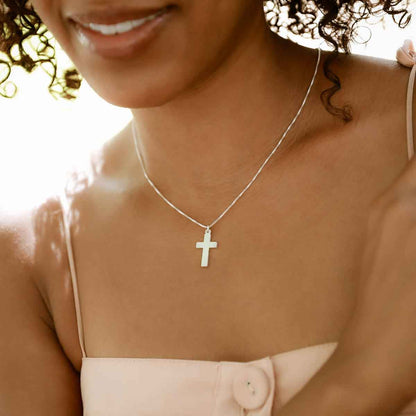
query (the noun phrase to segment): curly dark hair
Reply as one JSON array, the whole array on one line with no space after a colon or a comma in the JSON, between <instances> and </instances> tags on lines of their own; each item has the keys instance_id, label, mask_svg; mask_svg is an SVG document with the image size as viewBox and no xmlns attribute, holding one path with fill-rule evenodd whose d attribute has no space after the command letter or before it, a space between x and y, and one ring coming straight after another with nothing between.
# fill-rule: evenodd
<instances>
[{"instance_id":1,"label":"curly dark hair","mask_svg":"<svg viewBox=\"0 0 416 416\"><path fill-rule=\"evenodd\" d=\"M292 34L315 39L322 38L334 48L324 62L323 68L325 76L333 83L331 87L321 92L320 99L327 111L347 122L352 120L352 108L348 105L339 108L332 105L331 98L341 87L340 79L329 67L330 63L338 56L340 50L346 54L351 54L350 43L356 42L357 30L357 23L362 20L381 15L381 21L388 14L392 16L393 21L401 28L405 28L409 23L412 16L408 10L409 4L412 0L379 0L377 4L368 0L269 0L263 2L267 21L272 31L278 33L283 29ZM54 97L59 96L65 99L72 100L78 98L73 93L79 90L83 79L75 67L65 70L62 77L57 76L57 64L55 56L54 36L48 36L48 30L32 6L27 4L29 0L0 0L0 51L6 55L7 61L0 59L0 64L7 66L7 72L4 78L0 80L0 88L10 76L12 66L19 66L30 73L38 66L47 63L52 65L51 82L48 87L49 91ZM37 56L34 60L23 47L25 41L33 37L38 38L39 45L35 51ZM0 94L6 98L13 98L18 90L14 84L15 90L12 95L7 95L5 89L0 89ZM19 55L15 58L12 53L13 47L18 47ZM288 13L283 22L278 22L284 11ZM396 14L400 14L400 20L396 21Z\"/></svg>"}]
</instances>

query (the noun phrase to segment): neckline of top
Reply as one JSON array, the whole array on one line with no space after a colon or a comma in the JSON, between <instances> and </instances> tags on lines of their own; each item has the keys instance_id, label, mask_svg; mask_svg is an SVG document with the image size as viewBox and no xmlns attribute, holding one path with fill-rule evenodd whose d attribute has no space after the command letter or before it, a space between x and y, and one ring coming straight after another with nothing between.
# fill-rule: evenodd
<instances>
[{"instance_id":1,"label":"neckline of top","mask_svg":"<svg viewBox=\"0 0 416 416\"><path fill-rule=\"evenodd\" d=\"M271 359L299 352L303 350L305 351L307 350L327 348L329 349L337 346L338 342L333 340L332 342L328 342L301 347L294 349L278 353L271 356L267 356L262 358L242 362L236 361L228 361L224 360L222 361L206 360L184 359L175 358L137 357L82 357L82 362L92 360L100 361L104 360L109 361L119 361L121 360L142 362L145 361L164 362L187 363L191 362L195 362L199 364L216 364L224 362L246 363L250 363L256 361L266 358L271 358Z\"/></svg>"}]
</instances>

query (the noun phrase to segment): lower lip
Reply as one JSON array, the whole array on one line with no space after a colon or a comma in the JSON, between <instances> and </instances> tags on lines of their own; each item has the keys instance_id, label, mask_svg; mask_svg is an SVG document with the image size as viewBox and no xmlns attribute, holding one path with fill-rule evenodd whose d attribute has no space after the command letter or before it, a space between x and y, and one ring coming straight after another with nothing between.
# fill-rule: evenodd
<instances>
[{"instance_id":1,"label":"lower lip","mask_svg":"<svg viewBox=\"0 0 416 416\"><path fill-rule=\"evenodd\" d=\"M130 58L141 51L156 38L159 33L171 14L171 9L167 9L164 13L145 23L141 26L133 29L127 32L113 35L104 35L100 33L84 27L74 21L78 39L83 46L87 47L93 52L105 58Z\"/></svg>"}]
</instances>

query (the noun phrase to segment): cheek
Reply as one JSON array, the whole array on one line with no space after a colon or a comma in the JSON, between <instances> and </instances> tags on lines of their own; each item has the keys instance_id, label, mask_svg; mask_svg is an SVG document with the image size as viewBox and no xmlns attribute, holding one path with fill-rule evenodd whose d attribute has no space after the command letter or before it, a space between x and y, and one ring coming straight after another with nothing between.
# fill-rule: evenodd
<instances>
[{"instance_id":1,"label":"cheek","mask_svg":"<svg viewBox=\"0 0 416 416\"><path fill-rule=\"evenodd\" d=\"M48 28L48 29L52 27L56 27L57 22L56 21L53 1L51 0L33 0L27 5L32 4L35 11L39 16L43 22Z\"/></svg>"},{"instance_id":2,"label":"cheek","mask_svg":"<svg viewBox=\"0 0 416 416\"><path fill-rule=\"evenodd\" d=\"M68 33L67 22L62 14L63 12L60 5L56 1L52 0L32 0L31 3L33 6L35 11L39 16L47 28L62 47L62 48L66 50L71 47L68 37Z\"/></svg>"},{"instance_id":3,"label":"cheek","mask_svg":"<svg viewBox=\"0 0 416 416\"><path fill-rule=\"evenodd\" d=\"M188 8L183 26L184 30L182 34L184 41L185 49L181 58L183 62L188 62L200 67L205 66L205 71L218 66L238 45L251 22L254 14L261 12L258 1L248 0L202 0L200 1L194 1Z\"/></svg>"},{"instance_id":4,"label":"cheek","mask_svg":"<svg viewBox=\"0 0 416 416\"><path fill-rule=\"evenodd\" d=\"M247 14L247 8L246 1L242 0L225 0L215 1L209 0L209 3L200 1L196 2L189 8L187 21L188 31L188 38L190 41L195 40L199 41L199 47L202 49L210 45L225 43L232 37L233 32L240 27L243 23L242 21Z\"/></svg>"},{"instance_id":5,"label":"cheek","mask_svg":"<svg viewBox=\"0 0 416 416\"><path fill-rule=\"evenodd\" d=\"M192 51L196 55L200 54L209 60L221 60L226 58L236 48L242 43L245 35L250 32L250 27L258 26L258 32L262 31L261 25L258 25L259 19L264 20L263 3L256 0L203 0L196 1L190 11L191 15L188 22L187 40Z\"/></svg>"}]
</instances>

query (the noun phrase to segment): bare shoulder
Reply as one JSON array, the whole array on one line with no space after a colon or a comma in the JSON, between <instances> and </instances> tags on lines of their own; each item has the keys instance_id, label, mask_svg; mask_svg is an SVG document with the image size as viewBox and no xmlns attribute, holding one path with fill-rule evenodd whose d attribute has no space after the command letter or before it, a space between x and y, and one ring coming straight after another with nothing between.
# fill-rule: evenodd
<instances>
[{"instance_id":1,"label":"bare shoulder","mask_svg":"<svg viewBox=\"0 0 416 416\"><path fill-rule=\"evenodd\" d=\"M2 287L8 290L18 289L12 286L18 285L21 301L16 303L17 307L24 309L29 301L34 307L32 313L36 314L49 328L60 348L75 370L79 371L81 367L81 354L77 333L76 318L68 256L64 233L62 204L59 192L47 196L36 204L20 211L0 209L0 258L1 268L5 272L2 276ZM76 184L80 185L81 180Z\"/></svg>"},{"instance_id":2,"label":"bare shoulder","mask_svg":"<svg viewBox=\"0 0 416 416\"><path fill-rule=\"evenodd\" d=\"M343 125L339 132L344 131L350 136L358 137L360 146L369 150L375 163L384 163L387 169L391 168L396 174L407 164L406 116L406 103L408 82L411 68L401 65L397 60L356 54L349 55L340 53L338 58L331 62L329 68L338 78L341 88L331 97L331 103L337 107L350 106L352 110L352 121ZM322 75L323 88L329 88L334 85ZM416 93L413 93L413 120L416 120ZM323 58L330 53L326 51Z\"/></svg>"},{"instance_id":3,"label":"bare shoulder","mask_svg":"<svg viewBox=\"0 0 416 416\"><path fill-rule=\"evenodd\" d=\"M405 108L407 85L411 69L412 68L401 65L397 60L356 54L342 57L342 63L345 67L345 72L347 76L346 80L351 86L357 97L361 97L360 105L372 110L375 114L390 113Z\"/></svg>"},{"instance_id":4,"label":"bare shoulder","mask_svg":"<svg viewBox=\"0 0 416 416\"><path fill-rule=\"evenodd\" d=\"M15 211L0 209L0 260L3 273L1 275L3 288L25 284L27 289L32 286L36 288L40 303L39 312L47 325L53 328L53 320L49 313L47 306L47 301L41 289L38 285L39 280L37 274L35 258L36 237L32 222L32 216L33 212L31 209Z\"/></svg>"},{"instance_id":5,"label":"bare shoulder","mask_svg":"<svg viewBox=\"0 0 416 416\"><path fill-rule=\"evenodd\" d=\"M378 135L382 141L381 147L392 156L396 155L399 165L402 158L404 159L404 169L408 162L406 118L407 104L407 98L408 90L412 95L412 112L411 117L414 125L416 122L416 92L409 90L409 79L411 72L411 68L401 64L396 60L389 60L380 58L366 57L357 57L356 61L363 70L361 86L366 78L368 81L368 93L363 99L362 105L366 108L369 114L369 127L373 129ZM356 88L360 89L360 81L356 81ZM413 136L415 136L414 130L413 128Z\"/></svg>"},{"instance_id":6,"label":"bare shoulder","mask_svg":"<svg viewBox=\"0 0 416 416\"><path fill-rule=\"evenodd\" d=\"M50 196L37 206L33 212L31 221L36 243L33 255L36 271L37 284L46 299L50 313L53 318L54 331L64 353L74 368L79 372L81 368L82 355L78 339L76 316L71 276L68 255L68 250L65 233L63 217L63 209L61 197L62 193L66 191L70 206L71 204L71 196L81 196L86 192L82 188L86 177L77 172L73 172L72 177L75 190L68 189L68 181L62 184L62 190Z\"/></svg>"},{"instance_id":7,"label":"bare shoulder","mask_svg":"<svg viewBox=\"0 0 416 416\"><path fill-rule=\"evenodd\" d=\"M405 106L407 84L411 68L402 65L396 60L364 55L339 53L338 57L329 64L329 68L332 72L331 77L339 81L341 88L332 98L334 105L352 104L354 117L357 121L362 113L366 117L371 114L378 115L403 110ZM323 76L323 67L321 76L326 88L334 86L329 80ZM323 50L321 67L331 52Z\"/></svg>"},{"instance_id":8,"label":"bare shoulder","mask_svg":"<svg viewBox=\"0 0 416 416\"><path fill-rule=\"evenodd\" d=\"M61 344L55 330L55 324L46 290L37 261L38 240L36 225L33 220L36 210L31 208L25 211L6 212L3 208L0 212L0 323L2 341L0 345L0 368L3 376L0 380L0 395L3 399L2 408L9 415L27 414L40 415L46 414L52 409L61 409L55 414L81 414L81 403L79 389L79 377L77 371L63 352ZM21 391L24 391L27 400L21 401Z\"/></svg>"},{"instance_id":9,"label":"bare shoulder","mask_svg":"<svg viewBox=\"0 0 416 416\"><path fill-rule=\"evenodd\" d=\"M8 209L0 207L0 260L3 273L1 274L3 288L10 289L14 286L19 286L28 290L33 289L37 302L37 312L48 327L54 331L55 325L51 300L50 286L51 276L55 274L60 267L64 268L64 257L58 254L62 244L60 220L61 209L58 197L50 197L35 206L31 206L24 209ZM18 304L24 309L24 301ZM26 295L21 293L22 298Z\"/></svg>"}]
</instances>

